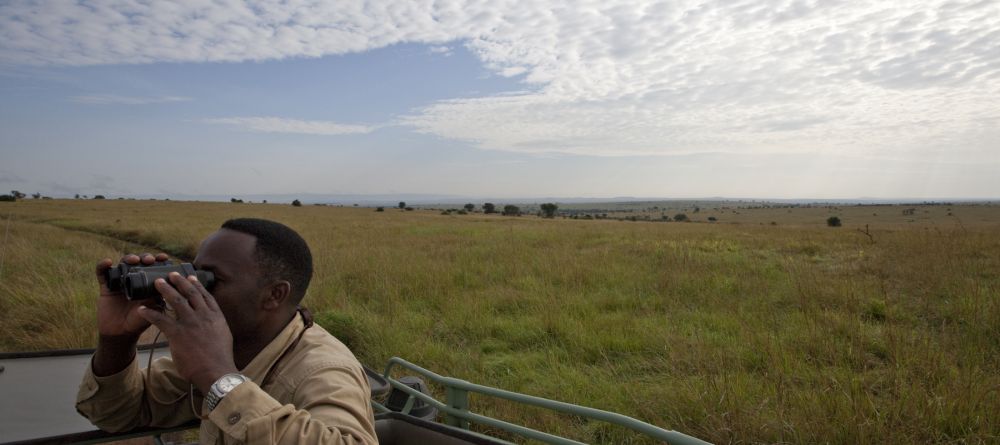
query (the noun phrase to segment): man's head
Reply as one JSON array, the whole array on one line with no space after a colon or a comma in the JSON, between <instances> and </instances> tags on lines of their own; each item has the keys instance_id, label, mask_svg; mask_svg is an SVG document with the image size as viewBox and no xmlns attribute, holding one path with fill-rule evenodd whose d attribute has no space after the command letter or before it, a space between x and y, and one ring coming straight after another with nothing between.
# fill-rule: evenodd
<instances>
[{"instance_id":1,"label":"man's head","mask_svg":"<svg viewBox=\"0 0 1000 445\"><path fill-rule=\"evenodd\" d=\"M194 262L196 267L211 271L215 274L216 282L212 292L226 316L235 337L244 334L250 335L263 322L289 316L304 296L312 275L312 257L306 242L293 230L283 224L261 219L242 218L226 221L219 230L204 240Z\"/></svg>"}]
</instances>

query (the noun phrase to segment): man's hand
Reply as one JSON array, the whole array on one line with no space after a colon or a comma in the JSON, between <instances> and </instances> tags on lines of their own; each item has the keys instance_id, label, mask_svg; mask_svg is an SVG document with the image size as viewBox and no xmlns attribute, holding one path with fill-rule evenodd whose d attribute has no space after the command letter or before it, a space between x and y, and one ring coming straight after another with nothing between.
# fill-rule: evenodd
<instances>
[{"instance_id":1,"label":"man's hand","mask_svg":"<svg viewBox=\"0 0 1000 445\"><path fill-rule=\"evenodd\" d=\"M230 329L215 299L193 275L186 278L175 272L169 275L170 284L162 279L156 279L155 286L165 301L175 312L176 320L155 309L142 306L139 311L139 315L165 333L170 340L171 355L180 375L195 385L205 395L210 387L218 378L225 374L237 372L233 356L233 341Z\"/></svg>"},{"instance_id":2,"label":"man's hand","mask_svg":"<svg viewBox=\"0 0 1000 445\"><path fill-rule=\"evenodd\" d=\"M150 326L149 322L140 316L138 312L142 302L128 300L122 291L110 291L105 275L107 270L114 266L111 258L105 258L96 264L96 274L100 287L100 292L97 303L97 316L99 339L98 348L93 361L93 372L99 376L110 375L122 370L131 362L140 334ZM124 256L121 261L131 265L147 265L168 260L168 255L161 253L155 256L148 254L137 255L131 254Z\"/></svg>"}]
</instances>

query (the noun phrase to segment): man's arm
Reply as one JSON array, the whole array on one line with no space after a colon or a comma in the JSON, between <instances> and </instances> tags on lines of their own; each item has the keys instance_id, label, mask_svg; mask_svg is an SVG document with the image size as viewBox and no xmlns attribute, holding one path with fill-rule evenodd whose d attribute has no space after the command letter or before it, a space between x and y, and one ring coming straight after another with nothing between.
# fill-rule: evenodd
<instances>
[{"instance_id":1,"label":"man's arm","mask_svg":"<svg viewBox=\"0 0 1000 445\"><path fill-rule=\"evenodd\" d=\"M182 424L196 417L191 408L189 384L181 378L169 358L162 358L154 361L149 369L140 370L134 348L132 354L133 359L119 372L104 377L96 374L96 355L93 366L86 371L78 393L76 407L78 412L104 431L121 432L145 426L168 427Z\"/></svg>"},{"instance_id":2,"label":"man's arm","mask_svg":"<svg viewBox=\"0 0 1000 445\"><path fill-rule=\"evenodd\" d=\"M368 382L361 368L330 364L321 366L296 385L293 403L283 405L252 382L242 383L229 393L209 415L209 419L227 436L250 445L259 444L378 444L374 429Z\"/></svg>"}]
</instances>

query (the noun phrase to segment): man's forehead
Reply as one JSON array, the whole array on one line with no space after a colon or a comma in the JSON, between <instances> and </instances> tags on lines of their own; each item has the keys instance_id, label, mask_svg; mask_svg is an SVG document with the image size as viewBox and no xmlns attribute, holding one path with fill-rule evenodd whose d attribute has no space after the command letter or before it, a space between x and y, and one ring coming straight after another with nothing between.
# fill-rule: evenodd
<instances>
[{"instance_id":1,"label":"man's forehead","mask_svg":"<svg viewBox=\"0 0 1000 445\"><path fill-rule=\"evenodd\" d=\"M242 262L251 260L256 244L256 237L245 233L226 229L220 229L212 234L202 241L196 260L207 265L215 265L222 263Z\"/></svg>"}]
</instances>

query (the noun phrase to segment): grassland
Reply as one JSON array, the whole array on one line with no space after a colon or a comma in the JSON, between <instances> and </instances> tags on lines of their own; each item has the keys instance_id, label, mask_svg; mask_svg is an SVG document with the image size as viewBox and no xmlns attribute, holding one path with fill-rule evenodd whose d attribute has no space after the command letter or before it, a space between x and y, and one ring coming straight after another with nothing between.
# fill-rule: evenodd
<instances>
[{"instance_id":1,"label":"grassland","mask_svg":"<svg viewBox=\"0 0 1000 445\"><path fill-rule=\"evenodd\" d=\"M363 362L378 368L390 356L402 356L438 372L497 387L614 411L719 443L996 443L1000 432L1000 206L928 206L717 210L718 223L671 223L502 217L494 215L443 216L439 212L251 204L130 201L57 201L0 202L0 256L0 350L17 350L93 346L93 262L126 250L164 250L184 259L194 256L199 240L229 217L252 216L279 220L299 230L312 246L318 267L305 304L318 312L320 322L348 343ZM476 410L592 443L629 443L639 439L615 428L473 398ZM829 215L842 217L844 228L825 227ZM704 221L712 209L700 209L697 220ZM872 238L857 231L867 223Z\"/></svg>"}]
</instances>

